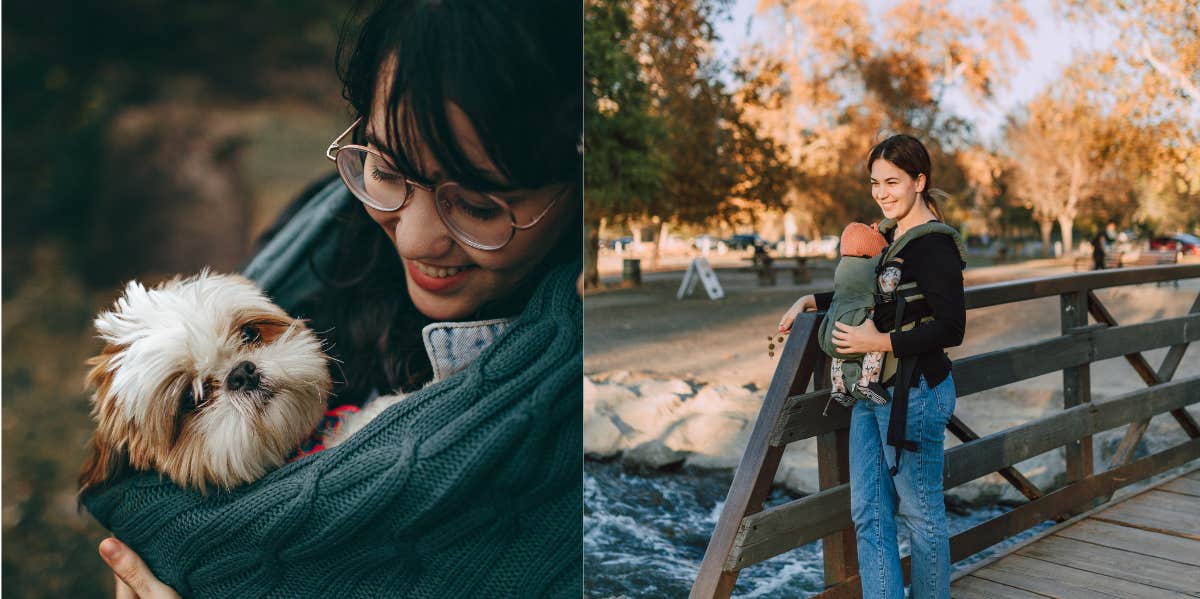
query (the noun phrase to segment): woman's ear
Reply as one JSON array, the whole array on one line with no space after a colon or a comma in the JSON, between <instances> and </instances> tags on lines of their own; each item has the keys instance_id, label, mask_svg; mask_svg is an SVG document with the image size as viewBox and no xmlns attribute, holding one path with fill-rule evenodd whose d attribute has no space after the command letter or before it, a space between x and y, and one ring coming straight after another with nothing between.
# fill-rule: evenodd
<instances>
[{"instance_id":1,"label":"woman's ear","mask_svg":"<svg viewBox=\"0 0 1200 599\"><path fill-rule=\"evenodd\" d=\"M926 181L927 181L926 177L924 173L919 173L915 181L915 186L918 193L925 191Z\"/></svg>"}]
</instances>

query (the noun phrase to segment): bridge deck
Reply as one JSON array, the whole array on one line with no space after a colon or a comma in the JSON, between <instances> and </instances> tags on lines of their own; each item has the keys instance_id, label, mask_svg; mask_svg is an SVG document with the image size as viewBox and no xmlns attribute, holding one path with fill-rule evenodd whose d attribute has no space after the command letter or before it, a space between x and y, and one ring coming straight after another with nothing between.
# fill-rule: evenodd
<instances>
[{"instance_id":1,"label":"bridge deck","mask_svg":"<svg viewBox=\"0 0 1200 599\"><path fill-rule=\"evenodd\" d=\"M958 578L951 586L954 599L1064 598L1118 597L1122 598L1163 597L1200 597L1200 468L1194 470L1125 499L1112 502L1054 528L1033 541Z\"/></svg>"}]
</instances>

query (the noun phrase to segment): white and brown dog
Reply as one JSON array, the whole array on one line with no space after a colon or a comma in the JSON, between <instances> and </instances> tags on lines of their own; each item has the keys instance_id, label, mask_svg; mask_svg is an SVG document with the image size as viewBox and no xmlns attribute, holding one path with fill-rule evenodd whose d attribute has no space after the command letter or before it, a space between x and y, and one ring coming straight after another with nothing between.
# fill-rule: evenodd
<instances>
[{"instance_id":1,"label":"white and brown dog","mask_svg":"<svg viewBox=\"0 0 1200 599\"><path fill-rule=\"evenodd\" d=\"M86 382L93 389L92 414L98 425L80 481L80 491L106 482L127 469L160 471L180 486L205 490L208 484L227 489L257 479L282 464L302 440L312 433L326 406L330 385L327 358L316 335L301 321L290 317L248 280L240 276L204 273L194 277L172 280L150 290L132 281L110 311L102 312L93 322L106 347L88 363L93 365Z\"/></svg>"}]
</instances>

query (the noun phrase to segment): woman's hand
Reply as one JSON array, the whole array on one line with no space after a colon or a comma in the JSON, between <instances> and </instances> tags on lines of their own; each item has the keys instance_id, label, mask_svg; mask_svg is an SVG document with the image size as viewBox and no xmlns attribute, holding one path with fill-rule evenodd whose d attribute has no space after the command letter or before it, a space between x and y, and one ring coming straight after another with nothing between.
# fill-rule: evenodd
<instances>
[{"instance_id":1,"label":"woman's hand","mask_svg":"<svg viewBox=\"0 0 1200 599\"><path fill-rule=\"evenodd\" d=\"M116 579L116 599L179 599L180 595L157 579L139 556L128 547L113 537L102 540L99 546L99 554L113 571Z\"/></svg>"},{"instance_id":2,"label":"woman's hand","mask_svg":"<svg viewBox=\"0 0 1200 599\"><path fill-rule=\"evenodd\" d=\"M842 354L863 354L875 352L887 352L892 350L890 334L879 332L872 319L868 318L861 325L853 326L838 322L833 323L835 329L832 334L835 348Z\"/></svg>"},{"instance_id":3,"label":"woman's hand","mask_svg":"<svg viewBox=\"0 0 1200 599\"><path fill-rule=\"evenodd\" d=\"M817 307L814 295L809 294L801 297L785 312L779 324L779 331L786 334L790 332L795 319L798 314L805 311L815 311Z\"/></svg>"}]
</instances>

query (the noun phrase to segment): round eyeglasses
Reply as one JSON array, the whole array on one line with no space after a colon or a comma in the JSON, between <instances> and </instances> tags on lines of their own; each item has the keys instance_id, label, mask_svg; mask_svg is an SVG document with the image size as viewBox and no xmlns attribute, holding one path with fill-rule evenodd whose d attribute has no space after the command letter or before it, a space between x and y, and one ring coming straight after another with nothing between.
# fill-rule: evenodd
<instances>
[{"instance_id":1,"label":"round eyeglasses","mask_svg":"<svg viewBox=\"0 0 1200 599\"><path fill-rule=\"evenodd\" d=\"M360 145L340 145L341 141L363 122L362 116L330 143L325 156L335 163L340 177L348 188L360 201L374 209L387 212L400 210L409 204L417 189L432 193L437 213L447 228L455 238L473 248L488 251L501 249L511 241L516 231L529 229L536 225L567 190L556 193L536 217L526 224L517 224L514 212L505 200L492 194L471 190L456 182L448 181L432 186L412 180L393 168L379 152Z\"/></svg>"}]
</instances>

